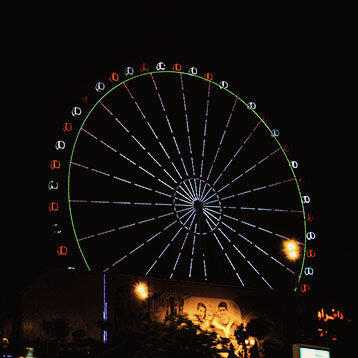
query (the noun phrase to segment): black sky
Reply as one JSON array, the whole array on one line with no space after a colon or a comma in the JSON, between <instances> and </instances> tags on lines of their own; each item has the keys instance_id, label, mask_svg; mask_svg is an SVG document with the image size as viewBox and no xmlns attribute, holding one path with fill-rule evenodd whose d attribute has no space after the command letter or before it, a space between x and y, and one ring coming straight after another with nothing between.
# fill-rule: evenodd
<instances>
[{"instance_id":1,"label":"black sky","mask_svg":"<svg viewBox=\"0 0 358 358\"><path fill-rule=\"evenodd\" d=\"M78 97L86 94L89 84L101 79L103 75L143 61L153 64L159 61L170 63L177 62L195 66L214 73L220 73L220 78L234 79L239 86L236 91L253 98L270 117L293 148L296 158L302 162L307 191L311 197L316 229L318 234L321 265L317 289L323 292L332 292L343 298L349 295L356 271L354 262L356 183L355 105L357 94L355 82L357 58L356 54L357 42L356 9L352 6L322 7L298 3L287 5L258 5L242 3L238 6L222 2L169 2L159 1L134 1L125 6L121 4L115 8L101 4L76 6L64 5L48 10L32 8L23 10L8 30L15 33L10 38L3 55L9 60L4 70L6 98L3 115L3 145L4 206L10 208L3 220L3 260L10 258L11 262L5 269L10 282L20 282L31 273L51 262L54 248L47 237L47 190L49 149L57 129Z\"/></svg>"}]
</instances>

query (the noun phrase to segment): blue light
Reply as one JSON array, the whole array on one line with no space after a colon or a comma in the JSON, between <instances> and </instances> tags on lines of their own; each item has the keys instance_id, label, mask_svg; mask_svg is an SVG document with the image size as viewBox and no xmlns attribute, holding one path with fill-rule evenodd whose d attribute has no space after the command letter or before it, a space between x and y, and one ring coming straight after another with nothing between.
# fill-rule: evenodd
<instances>
[{"instance_id":1,"label":"blue light","mask_svg":"<svg viewBox=\"0 0 358 358\"><path fill-rule=\"evenodd\" d=\"M107 310L106 293L106 276L107 275L103 274L103 320L106 321L107 321ZM105 329L103 332L103 343L107 343L107 332Z\"/></svg>"}]
</instances>

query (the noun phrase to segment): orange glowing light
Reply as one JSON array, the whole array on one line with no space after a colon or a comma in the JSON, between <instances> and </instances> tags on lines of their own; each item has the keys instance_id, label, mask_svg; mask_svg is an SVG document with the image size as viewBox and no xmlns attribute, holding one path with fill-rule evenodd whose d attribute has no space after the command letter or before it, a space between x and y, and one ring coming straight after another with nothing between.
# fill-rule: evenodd
<instances>
[{"instance_id":1,"label":"orange glowing light","mask_svg":"<svg viewBox=\"0 0 358 358\"><path fill-rule=\"evenodd\" d=\"M148 296L146 292L141 292L140 295L143 299L147 298L147 296Z\"/></svg>"},{"instance_id":2,"label":"orange glowing light","mask_svg":"<svg viewBox=\"0 0 358 358\"><path fill-rule=\"evenodd\" d=\"M291 251L297 250L296 249L296 244L293 242L288 242L287 245L287 249Z\"/></svg>"},{"instance_id":3,"label":"orange glowing light","mask_svg":"<svg viewBox=\"0 0 358 358\"><path fill-rule=\"evenodd\" d=\"M148 296L148 289L146 284L144 283L138 283L135 288L136 293L138 297L142 299L146 299Z\"/></svg>"},{"instance_id":4,"label":"orange glowing light","mask_svg":"<svg viewBox=\"0 0 358 358\"><path fill-rule=\"evenodd\" d=\"M297 242L293 240L290 240L284 243L284 250L288 259L292 260L296 260L299 256L299 248Z\"/></svg>"}]
</instances>

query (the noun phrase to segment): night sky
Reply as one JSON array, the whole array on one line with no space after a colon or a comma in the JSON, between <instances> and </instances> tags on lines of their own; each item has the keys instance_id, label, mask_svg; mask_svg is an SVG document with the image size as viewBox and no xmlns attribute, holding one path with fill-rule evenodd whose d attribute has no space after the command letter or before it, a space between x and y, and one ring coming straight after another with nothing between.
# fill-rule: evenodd
<instances>
[{"instance_id":1,"label":"night sky","mask_svg":"<svg viewBox=\"0 0 358 358\"><path fill-rule=\"evenodd\" d=\"M198 67L204 71L219 73L221 78L232 79L240 86L234 90L254 99L280 130L282 143L292 146L296 158L303 166L303 175L306 181L305 192L311 196L316 232L319 238L320 266L315 290L344 300L350 296L351 288L355 283L354 245L356 236L355 197L357 193L355 104L357 97L354 79L356 72L356 9L347 6L318 8L300 3L281 6L270 4L262 6L246 5L235 6L221 2L190 2L141 1L131 2L129 6L88 8L88 3L81 8L66 6L49 10L30 8L28 13L15 21L21 29L8 40L7 64L3 71L6 79L3 83L6 95L2 120L6 133L3 132L3 175L6 179L3 189L3 206L7 208L3 217L3 246L1 252L3 263L10 257L10 263L5 264L5 276L12 286L20 286L44 267L54 263L54 247L48 236L47 219L49 150L59 128L77 99L86 94L88 86L111 72L143 62L154 64L160 61Z\"/></svg>"}]
</instances>

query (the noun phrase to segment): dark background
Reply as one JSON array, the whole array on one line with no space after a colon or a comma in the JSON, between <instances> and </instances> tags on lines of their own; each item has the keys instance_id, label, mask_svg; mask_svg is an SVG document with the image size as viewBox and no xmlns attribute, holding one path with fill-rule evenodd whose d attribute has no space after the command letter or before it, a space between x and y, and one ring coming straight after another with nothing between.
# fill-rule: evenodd
<instances>
[{"instance_id":1,"label":"dark background","mask_svg":"<svg viewBox=\"0 0 358 358\"><path fill-rule=\"evenodd\" d=\"M158 1L133 1L126 5L85 4L76 6L59 4L50 8L23 8L14 12L14 20L6 30L3 55L5 59L3 88L6 94L2 119L3 167L2 176L6 179L3 188L4 212L1 257L4 264L2 275L11 287L21 287L32 279L41 268L54 263L54 247L47 234L48 168L50 148L59 129L76 100L87 93L89 85L110 73L143 62L154 64L160 61L195 66L201 70L220 74L220 78L237 83L234 92L253 99L280 130L282 143L290 145L295 159L302 163L302 173L306 182L305 191L311 198L320 255L320 266L315 291L344 302L353 298L351 293L356 281L355 249L356 233L356 143L355 104L357 99L356 84L356 7L343 5L325 5L320 7L301 3L283 5L244 3L238 6L227 2L168 2Z\"/></svg>"}]
</instances>

